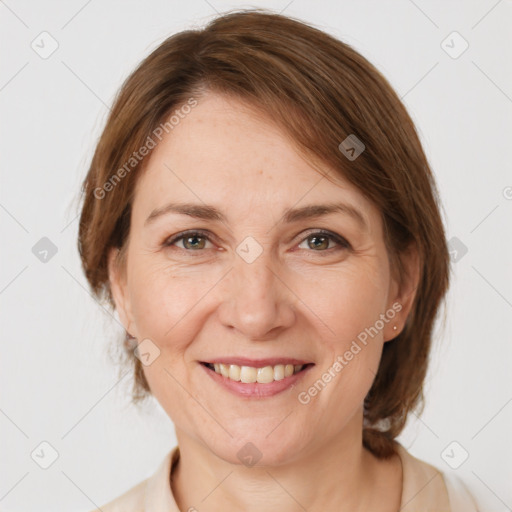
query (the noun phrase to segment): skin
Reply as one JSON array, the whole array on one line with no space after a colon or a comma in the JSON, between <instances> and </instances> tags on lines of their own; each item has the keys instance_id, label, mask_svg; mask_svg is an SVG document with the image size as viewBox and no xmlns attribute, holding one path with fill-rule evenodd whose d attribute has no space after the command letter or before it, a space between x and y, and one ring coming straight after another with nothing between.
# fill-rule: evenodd
<instances>
[{"instance_id":1,"label":"skin","mask_svg":"<svg viewBox=\"0 0 512 512\"><path fill-rule=\"evenodd\" d=\"M379 211L356 189L331 169L323 168L324 177L301 156L291 140L271 121L241 100L210 92L155 148L136 187L126 264L121 270L116 264L116 249L109 256L110 281L117 311L126 329L140 341L149 337L161 353L144 371L152 392L175 425L181 456L173 475L172 488L177 504L183 512L193 506L202 511L238 510L323 511L395 511L400 506L402 470L398 456L381 461L362 446L363 402L377 371L384 343L398 335L410 311L418 279L417 255L413 250L404 261L409 277L400 285L392 279ZM285 356L311 361L315 366L292 388L268 398L241 398L215 384L199 362L225 355L255 358ZM307 406L298 401L298 393L308 389L350 346L353 340L397 302L403 307ZM285 208L345 201L360 210L369 226L366 230L344 212L284 225L281 220ZM144 226L151 211L173 201L213 204L228 217L225 223L170 213ZM264 251L250 264L237 254L236 247L250 235ZM210 241L200 238L187 245L187 237L165 248L165 239L188 229L201 229L211 235ZM243 466L236 453L249 441L263 454L257 466ZM343 247L334 240L314 243L315 229L326 229L348 240L350 248Z\"/></svg>"}]
</instances>

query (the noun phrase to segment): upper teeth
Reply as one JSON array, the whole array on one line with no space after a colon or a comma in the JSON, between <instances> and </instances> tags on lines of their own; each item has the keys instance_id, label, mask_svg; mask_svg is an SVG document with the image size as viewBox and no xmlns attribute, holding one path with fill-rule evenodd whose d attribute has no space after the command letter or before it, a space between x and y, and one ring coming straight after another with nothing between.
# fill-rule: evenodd
<instances>
[{"instance_id":1,"label":"upper teeth","mask_svg":"<svg viewBox=\"0 0 512 512\"><path fill-rule=\"evenodd\" d=\"M240 381L244 383L270 383L276 380L281 380L294 374L302 370L303 365L281 364L274 366L267 366L259 368L218 363L213 364L215 372L235 381Z\"/></svg>"}]
</instances>

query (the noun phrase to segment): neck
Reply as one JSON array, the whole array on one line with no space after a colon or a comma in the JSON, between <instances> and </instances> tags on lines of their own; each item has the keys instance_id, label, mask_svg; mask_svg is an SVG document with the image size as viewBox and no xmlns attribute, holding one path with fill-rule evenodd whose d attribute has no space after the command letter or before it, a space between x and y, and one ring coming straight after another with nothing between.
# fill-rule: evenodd
<instances>
[{"instance_id":1,"label":"neck","mask_svg":"<svg viewBox=\"0 0 512 512\"><path fill-rule=\"evenodd\" d=\"M194 509L209 512L232 510L243 510L249 512L274 509L284 512L335 510L341 512L353 512L361 510L386 511L398 510L400 502L402 475L400 459L397 455L385 461L379 460L362 446L362 416L358 422L356 417L334 438L327 441L319 436L319 444L290 462L272 466L261 466L248 467L227 462L180 430L176 430L180 452L180 459L172 474L172 487L174 496L180 510L186 511Z\"/></svg>"}]
</instances>

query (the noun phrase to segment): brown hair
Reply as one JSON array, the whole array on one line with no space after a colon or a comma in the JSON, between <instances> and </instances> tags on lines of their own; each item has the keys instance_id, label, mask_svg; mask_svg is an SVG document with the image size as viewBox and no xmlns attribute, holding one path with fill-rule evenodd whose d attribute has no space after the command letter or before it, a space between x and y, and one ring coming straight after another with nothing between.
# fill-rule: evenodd
<instances>
[{"instance_id":1,"label":"brown hair","mask_svg":"<svg viewBox=\"0 0 512 512\"><path fill-rule=\"evenodd\" d=\"M379 457L388 457L393 451L393 440L404 428L409 411L423 404L423 386L436 316L449 282L449 258L435 182L412 121L396 93L377 69L349 45L301 21L261 9L251 9L232 12L219 16L201 30L188 30L171 36L143 60L122 86L115 100L82 187L83 203L80 220L78 245L84 271L95 297L106 300L115 309L108 278L108 253L111 248L120 248L120 263L123 268L129 232L131 208L136 182L147 160L131 161L134 152L154 139L154 132L180 106L208 91L230 94L245 100L273 118L291 137L305 155L331 167L360 190L381 212L386 244L394 275L400 279L404 271L400 257L412 242L417 247L421 266L418 288L407 322L398 336L385 344L378 372L364 403L363 444ZM140 363L125 343L135 376L132 400L136 402L151 394ZM352 133L363 142L366 149L355 159L349 160L338 147Z\"/></svg>"}]
</instances>

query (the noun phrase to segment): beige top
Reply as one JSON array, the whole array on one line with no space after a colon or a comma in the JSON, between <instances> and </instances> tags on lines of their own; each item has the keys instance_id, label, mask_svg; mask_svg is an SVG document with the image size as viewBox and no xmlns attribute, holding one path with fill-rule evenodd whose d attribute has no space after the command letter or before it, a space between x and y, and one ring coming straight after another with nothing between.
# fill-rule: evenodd
<instances>
[{"instance_id":1,"label":"beige top","mask_svg":"<svg viewBox=\"0 0 512 512\"><path fill-rule=\"evenodd\" d=\"M478 512L475 501L460 479L452 474L444 473L435 467L414 457L401 445L397 442L398 452L402 463L403 473L403 481L400 512ZM180 512L173 496L169 477L173 467L179 459L179 448L175 446L165 457L154 474L136 485L120 496L92 512Z\"/></svg>"}]
</instances>

